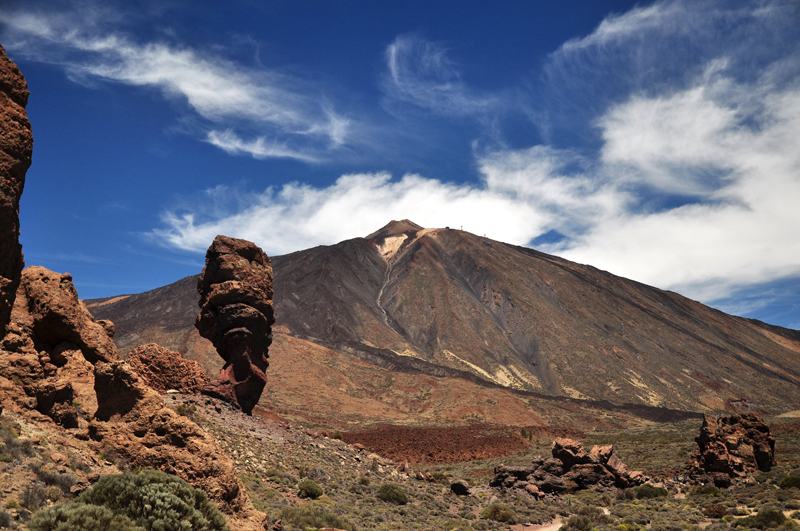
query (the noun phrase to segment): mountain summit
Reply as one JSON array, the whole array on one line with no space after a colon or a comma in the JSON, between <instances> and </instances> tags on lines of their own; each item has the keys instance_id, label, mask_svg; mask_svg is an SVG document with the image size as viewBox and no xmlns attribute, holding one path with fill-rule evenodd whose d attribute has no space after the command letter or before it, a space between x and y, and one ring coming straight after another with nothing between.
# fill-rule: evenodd
<instances>
[{"instance_id":1,"label":"mountain summit","mask_svg":"<svg viewBox=\"0 0 800 531\"><path fill-rule=\"evenodd\" d=\"M408 220L394 221L370 235L273 258L277 348L321 348L379 368L408 373L457 378L526 393L699 411L760 409L777 413L800 408L800 333L722 313L684 297L530 249L506 244L457 229L425 229ZM117 322L119 342L125 343L125 330L143 339L142 330L115 309L154 298L152 292L91 308L96 315Z\"/></svg>"}]
</instances>

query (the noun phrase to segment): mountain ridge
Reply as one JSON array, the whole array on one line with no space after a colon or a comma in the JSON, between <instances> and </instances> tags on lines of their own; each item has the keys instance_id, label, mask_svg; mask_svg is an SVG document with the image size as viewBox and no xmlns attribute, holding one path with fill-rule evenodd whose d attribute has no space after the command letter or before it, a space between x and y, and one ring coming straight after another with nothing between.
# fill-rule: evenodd
<instances>
[{"instance_id":1,"label":"mountain ridge","mask_svg":"<svg viewBox=\"0 0 800 531\"><path fill-rule=\"evenodd\" d=\"M382 368L490 383L543 397L557 397L693 411L750 409L779 412L800 408L796 402L800 383L800 333L722 313L672 292L668 292L528 248L510 245L453 229L425 229L408 220L393 221L370 235L272 258L275 280L276 333L302 339ZM111 298L87 301L96 317L117 321L120 349L141 341L148 326L161 329L153 337L171 338L168 346L189 355L202 347L188 327L197 311L196 295L190 295L191 276L172 285L111 302ZM150 317L138 319L124 308L134 308ZM182 325L171 324L172 317L180 315Z\"/></svg>"}]
</instances>

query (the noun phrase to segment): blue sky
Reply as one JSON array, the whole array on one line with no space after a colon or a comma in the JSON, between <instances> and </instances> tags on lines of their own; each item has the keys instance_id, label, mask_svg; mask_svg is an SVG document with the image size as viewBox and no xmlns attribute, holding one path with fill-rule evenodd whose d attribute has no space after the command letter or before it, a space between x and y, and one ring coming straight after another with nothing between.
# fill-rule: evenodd
<instances>
[{"instance_id":1,"label":"blue sky","mask_svg":"<svg viewBox=\"0 0 800 531\"><path fill-rule=\"evenodd\" d=\"M21 204L22 241L27 263L72 273L82 298L146 291L200 271L206 247L218 233L251 239L273 256L367 234L393 219L408 218L426 227L458 227L502 241L529 246L694 298L722 310L800 329L800 5L797 1L519 2L230 1L152 2L4 0L0 8L0 41L25 74L32 92L28 110L34 129L34 158Z\"/></svg>"}]
</instances>

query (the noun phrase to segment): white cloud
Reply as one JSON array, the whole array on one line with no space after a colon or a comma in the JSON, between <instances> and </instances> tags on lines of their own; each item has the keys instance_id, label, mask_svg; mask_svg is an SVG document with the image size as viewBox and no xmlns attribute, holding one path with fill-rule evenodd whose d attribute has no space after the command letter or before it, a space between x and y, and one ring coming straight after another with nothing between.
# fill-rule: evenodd
<instances>
[{"instance_id":1,"label":"white cloud","mask_svg":"<svg viewBox=\"0 0 800 531\"><path fill-rule=\"evenodd\" d=\"M462 226L466 230L523 245L542 231L548 218L531 205L490 189L445 183L415 175L406 175L399 180L392 180L388 173L343 175L330 187L320 188L297 184L286 185L277 192L271 189L260 195L249 198L247 207L236 212L201 221L195 212L182 213L168 212L163 218L167 228L152 232L153 236L173 247L203 252L218 233L253 240L270 253L285 253L321 244L331 244L345 239L367 235L391 220L407 218L427 227ZM209 192L215 194L228 192L217 189Z\"/></svg>"},{"instance_id":2,"label":"white cloud","mask_svg":"<svg viewBox=\"0 0 800 531\"><path fill-rule=\"evenodd\" d=\"M366 234L393 219L409 218L426 227L457 226L515 244L524 244L553 229L567 237L542 249L640 281L709 301L726 297L745 286L800 276L800 207L800 149L800 75L790 76L785 72L799 72L790 41L785 49L744 77L736 65L748 62L741 42L737 49L740 56L719 55L692 69L695 76L664 84L662 77L646 90L628 91L583 125L597 129L600 146L593 154L541 145L523 149L501 149L476 155L482 181L477 184L453 184L412 174L393 181L388 174L347 174L326 188L295 184L250 199L247 208L201 220L189 214L166 214L166 228L154 234L175 247L202 251L218 232L248 238L278 254ZM443 49L424 41L400 38L387 51L395 98L443 113L472 113L483 104L463 85ZM641 32L686 33L672 25L659 23L684 13L693 24L701 24L709 4L695 10L688 3L660 3L606 20L591 36L566 44L551 60L566 63L571 49L585 60L599 48L630 57L631 37L639 48ZM743 22L753 21L753 12L727 13ZM657 41L644 55L669 54ZM763 34L764 28L750 28L752 40ZM257 144L251 151L277 148ZM634 78L642 73L626 63ZM774 13L762 20L774 24ZM656 63L637 65L652 70ZM775 75L778 63L784 74Z\"/></svg>"},{"instance_id":3,"label":"white cloud","mask_svg":"<svg viewBox=\"0 0 800 531\"><path fill-rule=\"evenodd\" d=\"M390 105L397 101L409 103L442 115L459 116L481 115L488 112L500 110L501 98L491 95L480 95L471 90L461 81L459 72L454 63L448 58L446 49L439 44L425 40L416 36L405 35L396 37L394 42L387 47L386 58L388 72L384 81L384 89L390 100Z\"/></svg>"},{"instance_id":4,"label":"white cloud","mask_svg":"<svg viewBox=\"0 0 800 531\"><path fill-rule=\"evenodd\" d=\"M314 88L301 80L267 69L254 70L208 52L161 42L138 43L119 33L106 29L93 18L84 21L74 13L36 13L20 11L8 12L0 10L0 19L10 31L12 41L6 45L31 58L59 64L76 80L102 80L158 89L166 96L184 101L192 111L215 126L224 126L225 134L214 127L202 134L207 140L231 153L248 153L258 158L289 157L307 161L315 159L330 149L339 147L351 141L350 132L351 119L338 115ZM256 132L252 141L239 140L237 148L231 148L231 137L237 128Z\"/></svg>"}]
</instances>

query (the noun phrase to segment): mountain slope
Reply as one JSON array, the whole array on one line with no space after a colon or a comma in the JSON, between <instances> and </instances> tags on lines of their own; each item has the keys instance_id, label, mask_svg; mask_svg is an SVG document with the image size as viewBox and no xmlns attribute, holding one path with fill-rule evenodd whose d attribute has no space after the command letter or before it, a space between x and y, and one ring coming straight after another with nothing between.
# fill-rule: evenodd
<instances>
[{"instance_id":1,"label":"mountain slope","mask_svg":"<svg viewBox=\"0 0 800 531\"><path fill-rule=\"evenodd\" d=\"M392 223L367 237L274 257L276 331L393 371L431 374L493 384L545 395L625 402L698 411L757 407L776 413L800 408L800 343L797 332L724 314L686 298L526 248L516 247L452 229L425 229L407 220ZM117 311L124 305L136 305L152 318L157 312L147 293L89 308L97 317L114 319L120 330L119 345L129 342L128 327L146 329L127 313ZM182 351L193 350L187 307ZM172 302L186 306L192 297L175 293ZM162 336L177 337L164 326ZM188 290L191 280L185 278L181 287Z\"/></svg>"}]
</instances>

